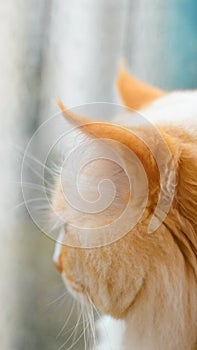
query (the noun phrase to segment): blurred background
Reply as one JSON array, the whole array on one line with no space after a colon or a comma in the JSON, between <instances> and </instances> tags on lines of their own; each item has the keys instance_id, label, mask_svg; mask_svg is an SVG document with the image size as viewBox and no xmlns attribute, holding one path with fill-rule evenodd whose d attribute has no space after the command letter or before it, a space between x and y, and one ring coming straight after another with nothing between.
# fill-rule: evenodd
<instances>
[{"instance_id":1,"label":"blurred background","mask_svg":"<svg viewBox=\"0 0 197 350\"><path fill-rule=\"evenodd\" d=\"M197 88L197 23L196 19L197 7L196 0L74 0L70 1L44 0L0 0L0 164L1 168L0 195L0 348L4 350L46 350L68 349L74 343L72 333L78 318L78 310L73 304L72 298L66 294L60 277L53 265L52 258L54 242L40 232L30 219L23 205L20 186L20 171L22 155L29 140L39 125L57 112L57 107L53 100L58 97L69 107L91 102L118 102L115 81L119 62L123 58L134 75L161 88L168 90ZM72 349L84 349L82 336ZM77 337L81 334L80 324Z\"/></svg>"}]
</instances>

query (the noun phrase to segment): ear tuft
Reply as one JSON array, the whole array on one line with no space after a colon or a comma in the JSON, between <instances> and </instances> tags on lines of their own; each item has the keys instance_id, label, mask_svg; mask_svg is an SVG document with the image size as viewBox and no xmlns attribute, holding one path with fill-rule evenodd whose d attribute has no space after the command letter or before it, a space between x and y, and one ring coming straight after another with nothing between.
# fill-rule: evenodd
<instances>
[{"instance_id":1,"label":"ear tuft","mask_svg":"<svg viewBox=\"0 0 197 350\"><path fill-rule=\"evenodd\" d=\"M57 104L61 111L63 115L67 120L73 124L75 124L79 125L83 123L90 123L90 120L88 118L81 116L75 114L65 107L63 103L59 100L57 100Z\"/></svg>"},{"instance_id":2,"label":"ear tuft","mask_svg":"<svg viewBox=\"0 0 197 350\"><path fill-rule=\"evenodd\" d=\"M63 113L65 111L65 107L62 102L63 101L58 100L56 101L58 106Z\"/></svg>"},{"instance_id":3,"label":"ear tuft","mask_svg":"<svg viewBox=\"0 0 197 350\"><path fill-rule=\"evenodd\" d=\"M135 110L139 110L151 103L155 100L165 95L165 92L159 89L138 80L136 78L129 74L129 73L126 69L123 63L121 63L119 72L117 78L117 85L119 93L120 96L125 106Z\"/></svg>"}]
</instances>

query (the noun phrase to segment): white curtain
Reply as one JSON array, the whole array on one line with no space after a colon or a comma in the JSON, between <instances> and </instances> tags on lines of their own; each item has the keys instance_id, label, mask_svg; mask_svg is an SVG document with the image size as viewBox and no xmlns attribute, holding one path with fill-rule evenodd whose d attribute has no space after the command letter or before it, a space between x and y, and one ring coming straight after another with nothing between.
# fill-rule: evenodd
<instances>
[{"instance_id":1,"label":"white curtain","mask_svg":"<svg viewBox=\"0 0 197 350\"><path fill-rule=\"evenodd\" d=\"M32 306L32 297L36 288L35 275L32 268L28 269L34 261L33 257L36 250L36 236L27 235L30 226L24 224L24 218L12 208L21 201L19 187L20 173L21 153L29 137L35 123L40 92L40 61L42 54L43 27L45 12L45 1L6 0L8 1L0 1L0 164L1 168L0 173L0 290L0 348L7 350L28 348L28 342L33 343L33 334L31 330Z\"/></svg>"}]
</instances>

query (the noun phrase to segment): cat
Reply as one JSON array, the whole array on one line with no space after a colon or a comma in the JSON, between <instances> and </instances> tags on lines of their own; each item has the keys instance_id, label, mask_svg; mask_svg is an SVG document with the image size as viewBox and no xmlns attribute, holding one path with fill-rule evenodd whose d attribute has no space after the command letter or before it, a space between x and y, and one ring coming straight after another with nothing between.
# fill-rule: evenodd
<instances>
[{"instance_id":1,"label":"cat","mask_svg":"<svg viewBox=\"0 0 197 350\"><path fill-rule=\"evenodd\" d=\"M66 244L57 243L54 258L55 263L72 295L84 303L93 303L104 315L97 323L98 342L95 350L197 350L197 225L196 221L197 207L197 91L185 91L167 93L139 81L122 68L117 79L118 91L127 111L120 121L116 120L112 123L96 122L73 114L59 103L65 118L65 122L78 128L78 137L88 142L97 141L92 147L87 148L91 158L100 154L100 148L107 152L109 147L122 158L128 172L128 177L132 173L134 177L132 183L135 194L134 196L120 164L109 164L104 160L99 158L83 175L82 186L84 195L93 198L91 192L98 183L98 177L103 175L102 171L106 171L107 175L118 188L118 194L114 199L115 204L110 204L108 208L97 215L93 212L88 214L69 206L69 200L65 199L62 188L57 180L53 202L53 208L56 213L64 213L65 223L58 241ZM106 229L106 235L95 236L98 240L94 246L93 239L88 246L88 240L96 227L99 231L103 224ZM114 227L113 220L121 214L123 209L129 202L130 194L132 204L123 220ZM62 178L63 186L71 188L74 177L68 173ZM164 201L159 209L157 205L163 190ZM90 227L90 235L85 236L86 227ZM149 233L151 221L156 227ZM76 227L84 229L82 237ZM111 192L106 189L106 197L110 198ZM145 117L138 120L138 114ZM119 230L124 232L119 235Z\"/></svg>"}]
</instances>

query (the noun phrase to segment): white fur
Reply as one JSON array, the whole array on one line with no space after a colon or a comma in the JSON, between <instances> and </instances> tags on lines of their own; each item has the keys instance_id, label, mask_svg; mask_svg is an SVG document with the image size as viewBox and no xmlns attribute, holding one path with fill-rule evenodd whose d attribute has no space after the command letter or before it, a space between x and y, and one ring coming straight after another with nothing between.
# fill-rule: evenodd
<instances>
[{"instance_id":1,"label":"white fur","mask_svg":"<svg viewBox=\"0 0 197 350\"><path fill-rule=\"evenodd\" d=\"M98 321L97 322L97 327L98 337L100 340L98 345L95 350L120 350L121 348L123 335L125 330L125 322L122 320L116 320L109 316L104 316Z\"/></svg>"},{"instance_id":2,"label":"white fur","mask_svg":"<svg viewBox=\"0 0 197 350\"><path fill-rule=\"evenodd\" d=\"M195 89L194 91L178 92L174 92L167 95L157 100L149 106L138 112L154 125L172 125L177 126L184 127L188 133L196 135L197 131L197 92ZM121 124L129 126L137 126L142 123L142 122L135 113L128 112L125 116L122 117Z\"/></svg>"},{"instance_id":3,"label":"white fur","mask_svg":"<svg viewBox=\"0 0 197 350\"><path fill-rule=\"evenodd\" d=\"M190 133L196 132L197 128L197 91L191 91L187 92L176 92L169 94L153 103L151 106L141 111L143 115L143 112L147 118L154 124L159 124L161 125L170 124L178 126L183 127Z\"/></svg>"}]
</instances>

